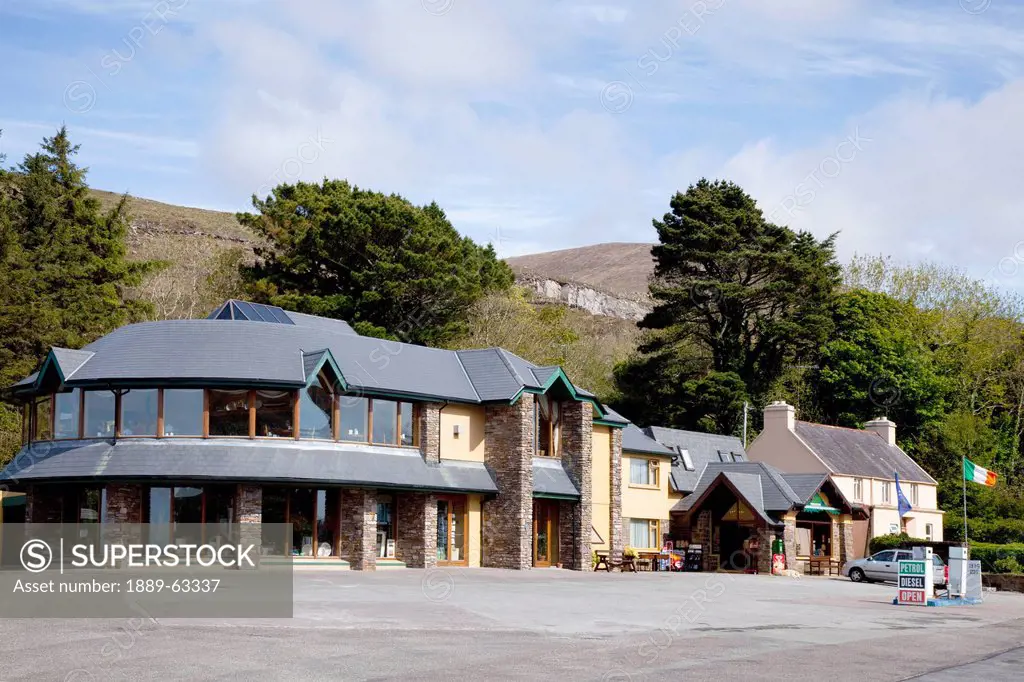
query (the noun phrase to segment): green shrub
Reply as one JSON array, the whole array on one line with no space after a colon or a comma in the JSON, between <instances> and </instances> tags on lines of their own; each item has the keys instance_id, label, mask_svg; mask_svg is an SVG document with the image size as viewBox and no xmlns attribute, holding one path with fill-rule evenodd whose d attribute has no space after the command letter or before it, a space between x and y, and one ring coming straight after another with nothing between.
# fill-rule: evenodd
<instances>
[{"instance_id":1,"label":"green shrub","mask_svg":"<svg viewBox=\"0 0 1024 682\"><path fill-rule=\"evenodd\" d=\"M981 561L983 572L1002 572L999 568L1001 560L1012 559L1018 564L1024 564L1024 543L999 544L987 543L972 543L970 545L970 558Z\"/></svg>"},{"instance_id":2,"label":"green shrub","mask_svg":"<svg viewBox=\"0 0 1024 682\"><path fill-rule=\"evenodd\" d=\"M971 541L998 544L1024 543L1024 519L1014 518L998 518L994 519L968 519L968 536ZM962 518L947 518L945 526L945 539L953 541L961 541L963 537L963 529Z\"/></svg>"},{"instance_id":3,"label":"green shrub","mask_svg":"<svg viewBox=\"0 0 1024 682\"><path fill-rule=\"evenodd\" d=\"M1024 572L1024 568L1017 560L1015 556L1008 556L996 560L993 565L994 572L999 573L1015 573L1013 574Z\"/></svg>"},{"instance_id":4,"label":"green shrub","mask_svg":"<svg viewBox=\"0 0 1024 682\"><path fill-rule=\"evenodd\" d=\"M920 543L925 544L929 541L919 538L913 538L905 533L898 534L890 534L878 536L871 539L869 547L871 555L879 551L901 547L905 543Z\"/></svg>"}]
</instances>

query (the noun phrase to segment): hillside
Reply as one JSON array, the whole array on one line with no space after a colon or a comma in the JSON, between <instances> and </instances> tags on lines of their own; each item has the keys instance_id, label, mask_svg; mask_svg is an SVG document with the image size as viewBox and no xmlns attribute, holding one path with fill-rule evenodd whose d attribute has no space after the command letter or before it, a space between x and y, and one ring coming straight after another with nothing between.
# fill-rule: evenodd
<instances>
[{"instance_id":1,"label":"hillside","mask_svg":"<svg viewBox=\"0 0 1024 682\"><path fill-rule=\"evenodd\" d=\"M606 243L582 247L507 258L506 262L511 266L518 276L532 276L564 283L577 283L624 299L647 301L648 279L653 271L653 263L650 253L651 244L641 243Z\"/></svg>"}]
</instances>

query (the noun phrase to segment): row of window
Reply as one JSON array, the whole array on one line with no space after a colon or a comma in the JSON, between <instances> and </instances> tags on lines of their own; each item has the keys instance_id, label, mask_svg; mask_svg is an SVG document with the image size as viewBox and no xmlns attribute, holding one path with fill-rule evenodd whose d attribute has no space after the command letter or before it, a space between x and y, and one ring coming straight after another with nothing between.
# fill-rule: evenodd
<instances>
[{"instance_id":1,"label":"row of window","mask_svg":"<svg viewBox=\"0 0 1024 682\"><path fill-rule=\"evenodd\" d=\"M330 440L411 446L416 444L416 406L412 403L334 394L322 381L300 391L261 389L133 389L121 391L79 389L42 398L26 406L23 418L23 441L127 437L256 437Z\"/></svg>"},{"instance_id":2,"label":"row of window","mask_svg":"<svg viewBox=\"0 0 1024 682\"><path fill-rule=\"evenodd\" d=\"M673 464L676 465L682 464L683 468L688 471L695 471L695 467L691 456L687 449L683 449L676 447L677 455L673 456ZM718 451L718 457L720 462L741 462L745 461L741 453Z\"/></svg>"},{"instance_id":3,"label":"row of window","mask_svg":"<svg viewBox=\"0 0 1024 682\"><path fill-rule=\"evenodd\" d=\"M893 504L892 483L888 481L883 481L881 485L881 504ZM864 479L860 478L854 478L854 501L860 502L864 501ZM919 503L919 485L916 483L911 483L909 500L912 506L916 507Z\"/></svg>"}]
</instances>

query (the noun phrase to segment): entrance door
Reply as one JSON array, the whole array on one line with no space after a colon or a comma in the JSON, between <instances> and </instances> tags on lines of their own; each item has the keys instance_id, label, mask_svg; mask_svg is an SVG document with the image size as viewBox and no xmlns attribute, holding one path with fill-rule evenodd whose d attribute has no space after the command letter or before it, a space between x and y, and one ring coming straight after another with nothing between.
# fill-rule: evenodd
<instances>
[{"instance_id":1,"label":"entrance door","mask_svg":"<svg viewBox=\"0 0 1024 682\"><path fill-rule=\"evenodd\" d=\"M535 500L533 513L534 523L534 567L548 567L558 562L558 503L550 500Z\"/></svg>"},{"instance_id":2,"label":"entrance door","mask_svg":"<svg viewBox=\"0 0 1024 682\"><path fill-rule=\"evenodd\" d=\"M466 498L462 496L444 496L437 499L437 560L439 565L468 565L468 555L466 546L467 512Z\"/></svg>"}]
</instances>

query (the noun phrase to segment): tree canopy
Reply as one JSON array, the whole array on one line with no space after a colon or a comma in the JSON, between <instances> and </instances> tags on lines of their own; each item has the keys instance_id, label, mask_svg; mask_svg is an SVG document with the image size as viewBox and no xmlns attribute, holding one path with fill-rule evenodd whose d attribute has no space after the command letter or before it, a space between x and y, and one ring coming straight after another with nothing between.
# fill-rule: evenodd
<instances>
[{"instance_id":1,"label":"tree canopy","mask_svg":"<svg viewBox=\"0 0 1024 682\"><path fill-rule=\"evenodd\" d=\"M30 372L52 346L78 348L117 327L146 315L149 309L148 303L130 298L127 290L140 284L145 274L161 266L152 262L131 262L126 258L125 235L127 224L126 197L111 211L103 213L98 202L89 195L85 180L87 171L73 163L79 148L71 142L67 129L62 127L54 136L44 139L38 152L27 155L15 169L0 170L0 386L6 387ZM12 410L4 406L1 418L9 430L15 422Z\"/></svg>"},{"instance_id":2,"label":"tree canopy","mask_svg":"<svg viewBox=\"0 0 1024 682\"><path fill-rule=\"evenodd\" d=\"M667 425L732 432L742 415L741 407L745 398L762 399L790 366L804 362L828 337L833 324L828 310L833 292L840 281L840 268L834 257L834 235L822 241L768 222L752 198L733 182L701 180L670 200L671 211L654 223L660 242L651 250L655 260L654 278L649 288L656 305L639 325L650 331L636 358L617 369L617 382L621 395L618 402L628 415L646 407L643 420L659 419Z\"/></svg>"},{"instance_id":3,"label":"tree canopy","mask_svg":"<svg viewBox=\"0 0 1024 682\"><path fill-rule=\"evenodd\" d=\"M279 185L266 199L252 198L256 213L238 214L239 221L266 240L267 246L256 249L257 263L243 269L243 280L254 297L292 310L347 320L359 333L438 346L467 331L467 314L472 305L490 291L507 289L514 279L508 266L497 258L491 246L482 247L458 233L437 203L417 207L403 197L361 189L341 180L325 180L319 184L303 183Z\"/></svg>"}]
</instances>

